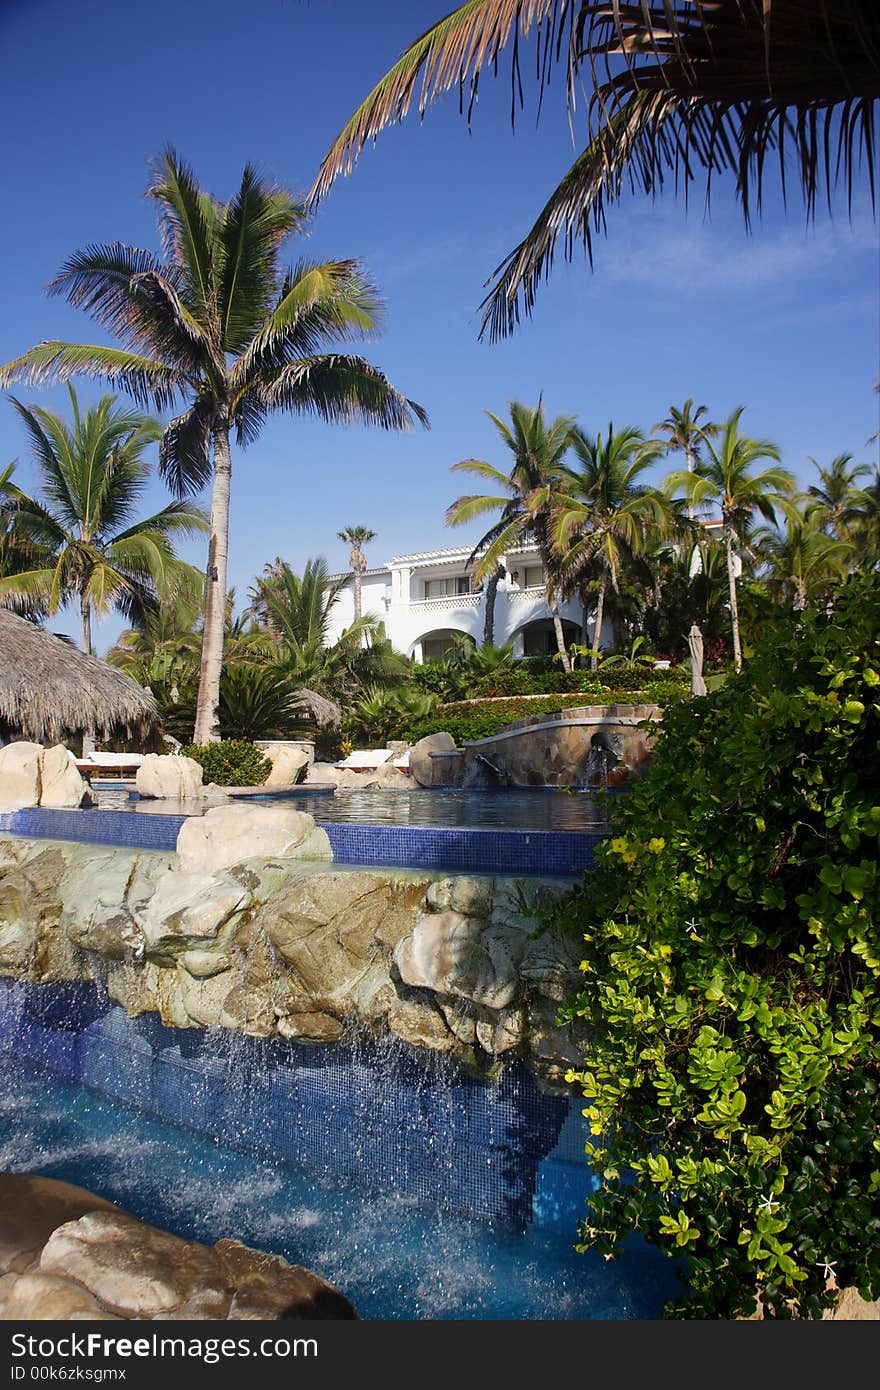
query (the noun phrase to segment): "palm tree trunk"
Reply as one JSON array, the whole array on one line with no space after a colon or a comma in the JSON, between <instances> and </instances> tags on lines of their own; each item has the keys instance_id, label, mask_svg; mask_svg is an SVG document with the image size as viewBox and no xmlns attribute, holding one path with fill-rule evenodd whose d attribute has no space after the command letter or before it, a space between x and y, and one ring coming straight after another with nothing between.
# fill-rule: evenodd
<instances>
[{"instance_id":1,"label":"palm tree trunk","mask_svg":"<svg viewBox=\"0 0 880 1390\"><path fill-rule=\"evenodd\" d=\"M219 741L218 711L225 621L231 465L228 422L223 421L214 431L214 473L211 503L211 527L207 571L206 598L194 738L196 745Z\"/></svg>"},{"instance_id":2,"label":"palm tree trunk","mask_svg":"<svg viewBox=\"0 0 880 1390\"><path fill-rule=\"evenodd\" d=\"M591 671L596 672L598 665L598 659L599 644L601 640L604 617L604 609L607 584L607 569L603 568L599 591L592 643L594 654L591 658Z\"/></svg>"},{"instance_id":3,"label":"palm tree trunk","mask_svg":"<svg viewBox=\"0 0 880 1390\"><path fill-rule=\"evenodd\" d=\"M806 582L802 576L795 579L795 595L792 609L796 612L803 612L806 607Z\"/></svg>"},{"instance_id":4,"label":"palm tree trunk","mask_svg":"<svg viewBox=\"0 0 880 1390\"><path fill-rule=\"evenodd\" d=\"M486 584L483 635L483 646L494 646L494 619L497 591L502 571L498 565Z\"/></svg>"},{"instance_id":5,"label":"palm tree trunk","mask_svg":"<svg viewBox=\"0 0 880 1390\"><path fill-rule=\"evenodd\" d=\"M695 469L695 459L692 450L688 447L686 450L686 455L687 469L688 473L693 473ZM695 510L690 495L687 500L687 511L689 520L693 521L695 518Z\"/></svg>"},{"instance_id":6,"label":"palm tree trunk","mask_svg":"<svg viewBox=\"0 0 880 1390\"><path fill-rule=\"evenodd\" d=\"M354 618L355 622L360 622L362 615L362 582L360 570L355 569L353 573L354 609Z\"/></svg>"},{"instance_id":7,"label":"palm tree trunk","mask_svg":"<svg viewBox=\"0 0 880 1390\"><path fill-rule=\"evenodd\" d=\"M557 603L554 599L549 605L555 633L558 650L563 668L566 673L571 672L571 663L566 649L564 633Z\"/></svg>"},{"instance_id":8,"label":"palm tree trunk","mask_svg":"<svg viewBox=\"0 0 880 1390\"><path fill-rule=\"evenodd\" d=\"M733 543L733 534L732 529L729 525L725 525L725 543L729 586L732 634L735 668L738 673L742 668L742 656L740 638L736 577L734 566Z\"/></svg>"},{"instance_id":9,"label":"palm tree trunk","mask_svg":"<svg viewBox=\"0 0 880 1390\"><path fill-rule=\"evenodd\" d=\"M93 655L91 628L91 609L89 604L85 599L81 599L81 618L82 648L84 652L89 655Z\"/></svg>"}]
</instances>

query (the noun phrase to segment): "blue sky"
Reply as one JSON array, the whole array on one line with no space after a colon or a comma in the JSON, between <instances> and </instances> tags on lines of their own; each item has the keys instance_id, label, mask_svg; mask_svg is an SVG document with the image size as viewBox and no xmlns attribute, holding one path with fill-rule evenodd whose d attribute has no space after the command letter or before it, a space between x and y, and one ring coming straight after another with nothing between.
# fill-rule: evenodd
<instances>
[{"instance_id":1,"label":"blue sky","mask_svg":"<svg viewBox=\"0 0 880 1390\"><path fill-rule=\"evenodd\" d=\"M558 81L536 127L534 99L511 133L507 72L485 83L470 132L453 96L383 135L321 205L306 243L291 243L289 256L360 257L379 283L386 303L385 327L367 353L402 390L428 408L433 429L400 436L279 416L234 464L229 578L241 599L264 563L279 555L299 570L308 557L323 553L333 569L348 563L338 529L362 523L378 533L368 552L373 565L401 552L474 541L478 528L445 529L442 513L467 482L448 471L456 460L475 455L507 467L485 409L504 415L510 400L543 401L549 413L575 414L588 430L626 422L648 429L691 395L718 419L745 404L744 429L781 445L785 464L805 483L812 478L810 455L825 463L842 451L868 463L877 461L878 398L872 389L880 373L880 257L865 181L848 219L842 197L809 227L796 200L785 217L774 194L749 237L725 184L717 183L708 219L699 189L688 209L670 193L654 202L632 199L609 213L609 235L597 243L593 273L579 252L570 266L559 260L533 314L511 339L495 346L477 341L482 283L523 232L573 156ZM0 361L44 338L104 340L86 315L44 295L44 286L72 250L114 238L156 249L154 214L144 197L148 162L170 141L217 197L231 197L247 160L292 190L306 191L328 146L351 112L402 49L445 11L444 0L251 0L246 6L226 0L95 0L2 0L0 14L6 120ZM23 430L11 407L0 401L0 466L19 456L19 485L35 486ZM17 390L17 395L64 409L66 392ZM122 625L112 618L96 632L98 650L107 649ZM77 634L73 616L60 613L50 626ZM81 382L81 399L101 395L99 384ZM159 507L166 497L157 481L149 501ZM199 542L186 557L204 564Z\"/></svg>"}]
</instances>

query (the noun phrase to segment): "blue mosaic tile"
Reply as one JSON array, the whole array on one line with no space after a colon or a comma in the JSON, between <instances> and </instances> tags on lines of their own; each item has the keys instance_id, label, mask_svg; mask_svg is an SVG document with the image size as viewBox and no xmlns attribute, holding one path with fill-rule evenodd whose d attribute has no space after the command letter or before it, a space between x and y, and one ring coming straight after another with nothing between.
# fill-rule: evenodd
<instances>
[{"instance_id":1,"label":"blue mosaic tile","mask_svg":"<svg viewBox=\"0 0 880 1390\"><path fill-rule=\"evenodd\" d=\"M593 867L595 847L603 838L602 832L545 831L349 824L317 820L316 824L326 831L337 862L374 867L403 867L481 873L509 873L518 875L573 876ZM0 831L32 838L64 839L168 852L175 849L178 830L187 817L178 815L141 815L125 811L65 810L30 808L0 815Z\"/></svg>"},{"instance_id":2,"label":"blue mosaic tile","mask_svg":"<svg viewBox=\"0 0 880 1390\"><path fill-rule=\"evenodd\" d=\"M277 1162L349 1179L365 1190L397 1192L433 1210L448 1210L519 1227L534 1219L553 1226L590 1188L583 1155L583 1121L569 1101L541 1093L519 1063L511 1066L491 1086L459 1072L446 1061L417 1056L411 1049L298 1045L198 1030L168 1030L151 1014L133 1020L89 986L28 987L0 979L0 1051L31 1059L55 1074L176 1125L201 1132L230 1147L259 1152Z\"/></svg>"}]
</instances>

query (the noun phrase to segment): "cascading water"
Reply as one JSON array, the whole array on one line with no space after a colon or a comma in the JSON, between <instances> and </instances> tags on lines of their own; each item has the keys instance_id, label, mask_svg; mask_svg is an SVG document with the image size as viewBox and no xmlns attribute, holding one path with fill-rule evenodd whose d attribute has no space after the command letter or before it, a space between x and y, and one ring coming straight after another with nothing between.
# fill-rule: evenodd
<instances>
[{"instance_id":1,"label":"cascading water","mask_svg":"<svg viewBox=\"0 0 880 1390\"><path fill-rule=\"evenodd\" d=\"M600 731L593 736L584 765L581 783L582 788L604 787L608 786L610 777L621 761L623 749L622 739L617 735Z\"/></svg>"},{"instance_id":2,"label":"cascading water","mask_svg":"<svg viewBox=\"0 0 880 1390\"><path fill-rule=\"evenodd\" d=\"M590 1187L578 1105L540 1093L525 1072L513 1065L493 1085L465 1076L445 1058L419 1054L398 1041L363 1031L340 1043L304 1046L216 1031L165 1029L153 1014L132 1020L96 986L26 986L0 981L0 1167L42 1173L83 1185L176 1234L208 1242L230 1235L308 1266L338 1286L367 1318L623 1318L656 1316L678 1287L670 1264L643 1247L613 1266L571 1250Z\"/></svg>"}]
</instances>

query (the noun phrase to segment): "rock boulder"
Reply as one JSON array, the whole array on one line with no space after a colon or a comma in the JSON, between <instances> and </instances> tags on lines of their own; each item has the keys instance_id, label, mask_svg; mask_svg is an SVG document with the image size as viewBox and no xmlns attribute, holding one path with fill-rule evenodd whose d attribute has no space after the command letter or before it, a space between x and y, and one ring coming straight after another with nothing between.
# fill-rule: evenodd
<instances>
[{"instance_id":1,"label":"rock boulder","mask_svg":"<svg viewBox=\"0 0 880 1390\"><path fill-rule=\"evenodd\" d=\"M325 832L316 829L313 817L289 807L234 804L214 808L201 817L191 817L181 826L176 845L180 867L183 871L210 874L254 858L289 857L332 860L332 852Z\"/></svg>"},{"instance_id":2,"label":"rock boulder","mask_svg":"<svg viewBox=\"0 0 880 1390\"><path fill-rule=\"evenodd\" d=\"M43 752L41 745L22 741L17 741L0 748L0 813L38 805L40 794L40 759Z\"/></svg>"},{"instance_id":3,"label":"rock boulder","mask_svg":"<svg viewBox=\"0 0 880 1390\"><path fill-rule=\"evenodd\" d=\"M145 1223L83 1189L50 1179L0 1173L0 1320L162 1319L203 1320L357 1319L356 1310L340 1292L310 1271L227 1238L211 1247L177 1237Z\"/></svg>"},{"instance_id":4,"label":"rock boulder","mask_svg":"<svg viewBox=\"0 0 880 1390\"><path fill-rule=\"evenodd\" d=\"M140 796L148 798L190 800L200 799L203 794L203 770L195 760L184 756L146 754L136 774L136 788Z\"/></svg>"},{"instance_id":5,"label":"rock boulder","mask_svg":"<svg viewBox=\"0 0 880 1390\"><path fill-rule=\"evenodd\" d=\"M435 751L453 751L456 746L454 738L447 732L439 732L427 736L416 743L410 751L409 764L411 774L417 784L424 787L429 787L433 785L434 773L432 760L430 754Z\"/></svg>"},{"instance_id":6,"label":"rock boulder","mask_svg":"<svg viewBox=\"0 0 880 1390\"><path fill-rule=\"evenodd\" d=\"M40 806L61 808L74 808L93 804L89 786L77 769L74 755L64 746L60 744L43 750L40 756Z\"/></svg>"},{"instance_id":7,"label":"rock boulder","mask_svg":"<svg viewBox=\"0 0 880 1390\"><path fill-rule=\"evenodd\" d=\"M265 782L266 787L295 785L300 781L309 765L309 757L306 749L281 746L265 749L265 756L269 758L272 764L272 768Z\"/></svg>"}]
</instances>

